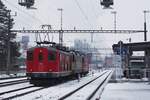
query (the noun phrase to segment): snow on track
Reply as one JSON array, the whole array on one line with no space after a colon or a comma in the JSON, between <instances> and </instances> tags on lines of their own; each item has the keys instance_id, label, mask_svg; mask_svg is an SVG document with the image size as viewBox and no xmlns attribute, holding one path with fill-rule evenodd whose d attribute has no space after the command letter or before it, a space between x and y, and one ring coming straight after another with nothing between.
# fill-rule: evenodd
<instances>
[{"instance_id":1,"label":"snow on track","mask_svg":"<svg viewBox=\"0 0 150 100\"><path fill-rule=\"evenodd\" d=\"M101 83L106 79L104 78L108 78L106 77L111 73L109 72L108 72L96 80L86 86L72 95L64 100L87 100L88 96L90 96L91 95L94 90L95 92L95 90L100 84Z\"/></svg>"},{"instance_id":2,"label":"snow on track","mask_svg":"<svg viewBox=\"0 0 150 100\"><path fill-rule=\"evenodd\" d=\"M18 91L10 93L5 94L0 96L0 98L4 99L7 98L17 95L24 93L26 93L30 91L36 90L42 88L40 87L34 87L30 88ZM23 100L27 100L29 99L25 99Z\"/></svg>"},{"instance_id":3,"label":"snow on track","mask_svg":"<svg viewBox=\"0 0 150 100\"><path fill-rule=\"evenodd\" d=\"M28 83L21 83L23 84L18 84L5 87L1 87L0 89L0 93L13 90L16 89L22 88L30 86L34 86ZM1 97L1 96L0 95L0 97Z\"/></svg>"},{"instance_id":4,"label":"snow on track","mask_svg":"<svg viewBox=\"0 0 150 100\"><path fill-rule=\"evenodd\" d=\"M42 100L40 99L45 100L56 100L75 89L90 81L95 78L106 72L107 71L99 72L97 71L93 74L88 75L85 77L81 78L81 79L78 83L78 80L69 81L65 83L58 85L47 88L33 93L31 93L27 95L14 99L15 100L27 100L25 99L30 100L38 100L36 99Z\"/></svg>"},{"instance_id":5,"label":"snow on track","mask_svg":"<svg viewBox=\"0 0 150 100\"><path fill-rule=\"evenodd\" d=\"M0 80L0 83L6 82L15 81L27 79L27 77L23 78L19 78L11 79Z\"/></svg>"}]
</instances>

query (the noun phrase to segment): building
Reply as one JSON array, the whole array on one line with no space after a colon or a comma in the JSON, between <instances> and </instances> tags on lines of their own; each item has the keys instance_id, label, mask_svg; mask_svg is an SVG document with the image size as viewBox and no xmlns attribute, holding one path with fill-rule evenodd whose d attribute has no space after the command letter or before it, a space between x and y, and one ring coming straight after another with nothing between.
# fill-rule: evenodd
<instances>
[{"instance_id":1,"label":"building","mask_svg":"<svg viewBox=\"0 0 150 100\"><path fill-rule=\"evenodd\" d=\"M149 77L148 72L149 74L150 68L150 42L146 42L130 43L124 43L121 41L119 41L118 44L114 44L113 47L112 45L114 53L118 55L121 55L122 63L122 67L124 72L124 76L128 78L142 78ZM144 55L142 56L134 55L133 56L134 52L144 52Z\"/></svg>"},{"instance_id":2,"label":"building","mask_svg":"<svg viewBox=\"0 0 150 100\"><path fill-rule=\"evenodd\" d=\"M122 66L121 57L120 55L112 55L110 56L106 56L105 59L105 63L104 64L105 68L109 69L113 69L114 71L113 75L112 76L112 81L115 81L121 79L123 75L123 70Z\"/></svg>"}]
</instances>

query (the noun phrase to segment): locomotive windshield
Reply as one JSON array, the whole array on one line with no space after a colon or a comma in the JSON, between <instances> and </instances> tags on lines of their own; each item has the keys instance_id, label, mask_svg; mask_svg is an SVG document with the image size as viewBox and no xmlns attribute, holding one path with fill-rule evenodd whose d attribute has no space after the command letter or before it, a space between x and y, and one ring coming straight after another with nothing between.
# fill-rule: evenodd
<instances>
[{"instance_id":1,"label":"locomotive windshield","mask_svg":"<svg viewBox=\"0 0 150 100\"><path fill-rule=\"evenodd\" d=\"M49 52L48 56L48 60L51 61L57 60L56 59L56 52L52 51L50 52Z\"/></svg>"},{"instance_id":2,"label":"locomotive windshield","mask_svg":"<svg viewBox=\"0 0 150 100\"><path fill-rule=\"evenodd\" d=\"M32 61L33 59L33 52L31 51L27 51L27 59L28 61Z\"/></svg>"}]
</instances>

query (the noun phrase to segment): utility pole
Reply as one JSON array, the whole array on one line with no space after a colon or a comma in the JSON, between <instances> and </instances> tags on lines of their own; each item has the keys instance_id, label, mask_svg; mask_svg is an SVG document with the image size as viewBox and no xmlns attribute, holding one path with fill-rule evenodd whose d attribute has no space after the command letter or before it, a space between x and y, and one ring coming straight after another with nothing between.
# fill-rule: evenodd
<instances>
[{"instance_id":1,"label":"utility pole","mask_svg":"<svg viewBox=\"0 0 150 100\"><path fill-rule=\"evenodd\" d=\"M59 34L59 44L62 45L63 45L63 16L62 18L63 14L63 9L62 8L58 8L58 12L59 10L61 14L61 22Z\"/></svg>"},{"instance_id":2,"label":"utility pole","mask_svg":"<svg viewBox=\"0 0 150 100\"><path fill-rule=\"evenodd\" d=\"M149 13L150 13L150 11L146 10L143 11L144 15L144 41L147 41L147 26L146 23L147 25L146 20L146 14Z\"/></svg>"},{"instance_id":3,"label":"utility pole","mask_svg":"<svg viewBox=\"0 0 150 100\"><path fill-rule=\"evenodd\" d=\"M122 58L123 54L122 48L123 46L123 42L121 41L119 41L119 45L120 53L120 57L121 61L120 59L121 69L123 69L123 62ZM116 70L117 68L116 67L118 66L115 66Z\"/></svg>"},{"instance_id":4,"label":"utility pole","mask_svg":"<svg viewBox=\"0 0 150 100\"><path fill-rule=\"evenodd\" d=\"M11 27L10 29L11 20L10 22L11 19L10 10L8 10L8 31L7 35L8 33L7 42L7 61L6 70L6 74L10 75L9 74L9 70L10 64L10 31Z\"/></svg>"},{"instance_id":5,"label":"utility pole","mask_svg":"<svg viewBox=\"0 0 150 100\"><path fill-rule=\"evenodd\" d=\"M150 11L146 10L143 11L144 15L144 40L146 43L147 39L147 27L146 18L146 14L150 12ZM145 51L145 66L144 77L147 78L147 74L148 62L148 54L147 56L148 51L146 49Z\"/></svg>"},{"instance_id":6,"label":"utility pole","mask_svg":"<svg viewBox=\"0 0 150 100\"><path fill-rule=\"evenodd\" d=\"M116 30L117 18L116 20L117 17L116 16L117 12L115 11L110 12L113 14L114 14L114 29L116 34Z\"/></svg>"},{"instance_id":7,"label":"utility pole","mask_svg":"<svg viewBox=\"0 0 150 100\"><path fill-rule=\"evenodd\" d=\"M91 33L91 43L93 43L93 37L94 33Z\"/></svg>"}]
</instances>

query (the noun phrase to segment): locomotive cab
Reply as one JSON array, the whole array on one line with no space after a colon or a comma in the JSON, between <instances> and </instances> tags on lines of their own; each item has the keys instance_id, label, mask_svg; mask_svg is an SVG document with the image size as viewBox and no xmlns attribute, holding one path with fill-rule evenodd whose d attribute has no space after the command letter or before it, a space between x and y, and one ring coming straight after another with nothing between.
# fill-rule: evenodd
<instances>
[{"instance_id":1,"label":"locomotive cab","mask_svg":"<svg viewBox=\"0 0 150 100\"><path fill-rule=\"evenodd\" d=\"M50 50L46 48L33 48L33 51L32 49L27 51L27 63L26 61L27 67L27 76L31 77L32 78L36 78L40 77L47 78L50 74L51 76L51 72L57 72L58 70L57 65L58 67L58 61L56 60L57 58L57 52L53 50ZM46 74L43 74L44 73Z\"/></svg>"},{"instance_id":2,"label":"locomotive cab","mask_svg":"<svg viewBox=\"0 0 150 100\"><path fill-rule=\"evenodd\" d=\"M113 0L100 0L100 4L103 6L105 7L103 8L108 8L115 3L113 3Z\"/></svg>"}]
</instances>

